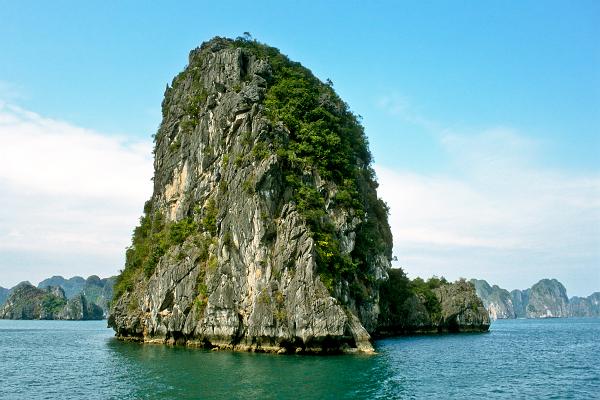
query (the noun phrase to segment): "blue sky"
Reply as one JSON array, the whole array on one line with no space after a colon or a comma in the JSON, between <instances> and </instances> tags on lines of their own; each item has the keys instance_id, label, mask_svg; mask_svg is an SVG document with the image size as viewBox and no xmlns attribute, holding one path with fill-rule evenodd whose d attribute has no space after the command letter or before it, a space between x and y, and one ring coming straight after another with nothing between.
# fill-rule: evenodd
<instances>
[{"instance_id":1,"label":"blue sky","mask_svg":"<svg viewBox=\"0 0 600 400\"><path fill-rule=\"evenodd\" d=\"M546 276L558 277L574 295L600 290L599 188L600 156L600 3L593 1L489 1L357 2L160 2L124 2L107 6L104 2L0 2L0 104L4 104L4 139L26 157L35 157L23 146L42 143L27 136L54 132L67 142L48 163L61 159L79 162L67 154L73 136L84 147L99 141L114 155L114 165L133 171L127 178L147 181L148 143L160 122L160 104L166 83L186 65L188 51L215 35L235 37L246 31L309 67L321 79L331 78L338 93L363 120L382 184L382 195L392 208L396 255L409 274L483 277L512 289L525 287ZM121 203L117 197L106 203L92 190L78 190L90 178L114 180L100 172L65 180L54 175L41 178L26 173L6 155L0 182L5 205L50 203L39 222L0 213L0 234L13 238L0 248L0 285L8 286L22 279L39 280L48 274L76 272L81 259L101 276L113 273L122 266L122 252L149 189L144 187ZM56 213L62 199L76 191L86 194L68 209L85 210L100 216L85 235L77 229L76 217ZM30 249L27 245L27 226L31 235L51 228L53 240ZM85 244L64 241L65 234L87 238ZM70 175L68 166L44 173ZM93 234L101 231L119 238L116 242ZM72 191L56 190L56 185L72 186ZM101 252L102 239L114 243ZM97 201L104 209L89 207Z\"/></svg>"}]
</instances>

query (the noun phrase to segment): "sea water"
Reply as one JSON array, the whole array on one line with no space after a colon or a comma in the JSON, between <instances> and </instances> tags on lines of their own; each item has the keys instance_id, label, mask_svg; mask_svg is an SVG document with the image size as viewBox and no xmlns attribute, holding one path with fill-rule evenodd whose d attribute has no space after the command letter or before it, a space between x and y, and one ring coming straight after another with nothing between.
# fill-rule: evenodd
<instances>
[{"instance_id":1,"label":"sea water","mask_svg":"<svg viewBox=\"0 0 600 400\"><path fill-rule=\"evenodd\" d=\"M376 341L377 355L308 356L237 353L119 342L113 338L113 331L106 327L106 321L73 322L65 321L0 321L0 398L5 399L146 399L164 398L183 399L343 399L496 398L585 399L600 398L600 319L509 320L493 322L489 333L401 337Z\"/></svg>"}]
</instances>

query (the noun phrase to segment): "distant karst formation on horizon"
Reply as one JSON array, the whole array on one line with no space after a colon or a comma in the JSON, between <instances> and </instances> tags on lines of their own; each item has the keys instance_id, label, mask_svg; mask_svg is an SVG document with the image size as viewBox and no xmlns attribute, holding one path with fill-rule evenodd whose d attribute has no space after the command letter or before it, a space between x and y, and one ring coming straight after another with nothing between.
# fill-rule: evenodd
<instances>
[{"instance_id":1,"label":"distant karst formation on horizon","mask_svg":"<svg viewBox=\"0 0 600 400\"><path fill-rule=\"evenodd\" d=\"M522 290L514 290L510 292L495 285L491 286L484 280L471 279L475 287L477 294L482 300L492 319L537 318L591 317L600 317L600 292L596 292L587 297L574 297L568 298L565 287L556 279L543 279L528 289Z\"/></svg>"},{"instance_id":2,"label":"distant karst formation on horizon","mask_svg":"<svg viewBox=\"0 0 600 400\"><path fill-rule=\"evenodd\" d=\"M97 276L93 275L85 279L78 276L68 279L58 275L44 280L36 287L27 282L23 282L10 289L0 288L0 319L49 319L72 320L92 320L105 319L108 314L108 308L113 295L113 288L115 277L102 279Z\"/></svg>"}]
</instances>

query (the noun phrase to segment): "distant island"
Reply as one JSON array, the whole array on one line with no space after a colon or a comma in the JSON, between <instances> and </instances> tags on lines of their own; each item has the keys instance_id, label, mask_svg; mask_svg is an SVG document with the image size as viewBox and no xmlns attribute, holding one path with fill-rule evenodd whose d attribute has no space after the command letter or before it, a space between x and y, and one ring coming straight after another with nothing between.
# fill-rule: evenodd
<instances>
[{"instance_id":1,"label":"distant island","mask_svg":"<svg viewBox=\"0 0 600 400\"><path fill-rule=\"evenodd\" d=\"M496 285L490 286L486 280L471 279L471 283L475 285L477 295L481 298L492 319L537 318L593 317L600 317L600 292L596 292L587 297L574 297L568 298L564 285L555 279L542 279L530 288L523 290L514 290L510 292Z\"/></svg>"},{"instance_id":2,"label":"distant island","mask_svg":"<svg viewBox=\"0 0 600 400\"><path fill-rule=\"evenodd\" d=\"M66 279L61 276L54 276L40 282L37 287L28 282L22 282L10 289L0 287L0 319L25 319L60 320L98 320L107 318L109 305L113 295L114 277L102 279L94 274L86 279L78 276Z\"/></svg>"}]
</instances>

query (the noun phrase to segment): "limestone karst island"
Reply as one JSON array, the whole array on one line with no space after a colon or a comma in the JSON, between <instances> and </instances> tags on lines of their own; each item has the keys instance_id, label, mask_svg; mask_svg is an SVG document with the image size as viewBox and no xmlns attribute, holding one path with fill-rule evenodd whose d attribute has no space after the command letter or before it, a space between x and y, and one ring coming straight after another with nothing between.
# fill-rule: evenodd
<instances>
[{"instance_id":1,"label":"limestone karst island","mask_svg":"<svg viewBox=\"0 0 600 400\"><path fill-rule=\"evenodd\" d=\"M305 400L472 399L597 399L600 387L600 1L354 1L201 1L153 2L132 0L122 2L58 1L4 1L0 7L0 128L0 400L107 399Z\"/></svg>"},{"instance_id":2,"label":"limestone karst island","mask_svg":"<svg viewBox=\"0 0 600 400\"><path fill-rule=\"evenodd\" d=\"M115 285L109 321L119 338L154 343L183 344L190 346L285 353L373 351L373 337L412 332L487 331L490 319L471 283L460 281L452 284L439 280L410 283L401 270L391 268L392 240L385 203L377 197L377 186L365 133L357 118L329 85L318 80L308 69L284 56L276 49L246 38L234 40L216 37L190 52L188 65L167 88L162 105L162 122L155 137L153 190L126 255L126 264Z\"/></svg>"}]
</instances>

